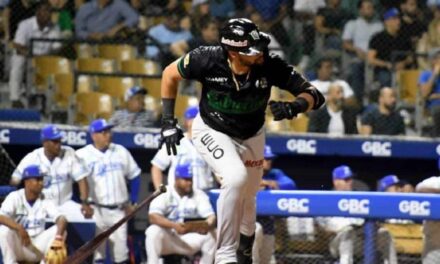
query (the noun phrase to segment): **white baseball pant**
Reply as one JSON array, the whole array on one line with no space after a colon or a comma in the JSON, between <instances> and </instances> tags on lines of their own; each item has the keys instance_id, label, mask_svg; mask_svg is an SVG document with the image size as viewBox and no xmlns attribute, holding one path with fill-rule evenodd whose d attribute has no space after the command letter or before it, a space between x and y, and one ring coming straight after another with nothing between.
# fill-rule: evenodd
<instances>
[{"instance_id":1,"label":"white baseball pant","mask_svg":"<svg viewBox=\"0 0 440 264\"><path fill-rule=\"evenodd\" d=\"M10 100L12 101L19 100L21 94L21 90L25 71L26 67L26 58L23 56L15 54L13 54L11 61L11 68L9 78Z\"/></svg>"},{"instance_id":2,"label":"white baseball pant","mask_svg":"<svg viewBox=\"0 0 440 264\"><path fill-rule=\"evenodd\" d=\"M108 238L110 250L113 262L121 262L125 261L129 259L128 253L127 240L127 224L125 223L113 232ZM100 233L108 229L118 221L125 216L124 210L118 209L110 209L94 206L93 205L94 212L93 216L96 222L96 227L95 236ZM106 253L106 243L102 243L95 252L94 259L96 261L105 259Z\"/></svg>"},{"instance_id":3,"label":"white baseball pant","mask_svg":"<svg viewBox=\"0 0 440 264\"><path fill-rule=\"evenodd\" d=\"M37 262L39 261L44 262L28 247L24 247L21 242L20 238L17 233L17 232L5 226L0 226L0 246L3 259L3 263L7 264L18 263L18 261ZM32 243L43 255L49 250L50 246L55 238L57 230L57 226L55 225L35 236L31 238Z\"/></svg>"},{"instance_id":4,"label":"white baseball pant","mask_svg":"<svg viewBox=\"0 0 440 264\"><path fill-rule=\"evenodd\" d=\"M146 236L145 242L148 261L148 264L158 264L162 255L175 254L191 256L200 251L201 251L202 255L199 263L205 263L209 264L213 263L215 246L215 235L213 230L204 235L196 233L188 233L183 235L179 235L169 229L162 228L156 225L150 225L145 232Z\"/></svg>"},{"instance_id":5,"label":"white baseball pant","mask_svg":"<svg viewBox=\"0 0 440 264\"><path fill-rule=\"evenodd\" d=\"M275 259L273 255L275 251L275 235L271 234L264 234L263 229L261 224L257 222L256 225L255 235L255 239L252 251L253 264L267 264L274 263Z\"/></svg>"},{"instance_id":6,"label":"white baseball pant","mask_svg":"<svg viewBox=\"0 0 440 264\"><path fill-rule=\"evenodd\" d=\"M255 233L256 213L256 194L259 189L259 185L263 175L262 165L265 140L265 134L263 128L254 136L246 140L238 140L211 128L203 122L199 114L193 121L192 134L194 145L203 158L210 166L215 174L221 181L221 191L217 203L217 248L215 258L215 263L218 264L237 261L236 254L240 233L251 237Z\"/></svg>"}]
</instances>

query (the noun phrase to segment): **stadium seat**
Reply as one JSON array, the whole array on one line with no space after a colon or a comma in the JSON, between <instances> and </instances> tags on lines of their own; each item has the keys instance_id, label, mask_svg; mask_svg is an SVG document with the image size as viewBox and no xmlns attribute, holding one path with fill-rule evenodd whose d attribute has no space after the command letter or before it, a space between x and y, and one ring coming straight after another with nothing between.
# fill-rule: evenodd
<instances>
[{"instance_id":1,"label":"stadium seat","mask_svg":"<svg viewBox=\"0 0 440 264\"><path fill-rule=\"evenodd\" d=\"M114 60L110 59L98 58L79 58L77 61L77 70L80 71L88 72L101 73L113 73L115 72L117 68L117 64Z\"/></svg>"},{"instance_id":2,"label":"stadium seat","mask_svg":"<svg viewBox=\"0 0 440 264\"><path fill-rule=\"evenodd\" d=\"M118 60L116 61L121 61L133 59L137 56L137 52L134 46L127 45L125 44L121 45L113 44L102 44L98 46L98 56L102 58L111 59Z\"/></svg>"},{"instance_id":3,"label":"stadium seat","mask_svg":"<svg viewBox=\"0 0 440 264\"><path fill-rule=\"evenodd\" d=\"M96 53L95 50L95 46L89 44L83 43L78 43L80 44L75 44L74 47L75 50L77 55L77 58L90 58L94 57Z\"/></svg>"},{"instance_id":4,"label":"stadium seat","mask_svg":"<svg viewBox=\"0 0 440 264\"><path fill-rule=\"evenodd\" d=\"M56 107L63 109L67 109L69 102L70 97L75 93L74 84L74 75L71 73L62 73L54 75L54 86L53 99ZM77 80L77 84L76 93L88 92L92 90L92 82L90 76L80 75Z\"/></svg>"},{"instance_id":5,"label":"stadium seat","mask_svg":"<svg viewBox=\"0 0 440 264\"><path fill-rule=\"evenodd\" d=\"M188 106L197 106L198 104L198 100L195 96L178 95L176 102L175 109L175 116L178 118L183 118L184 113Z\"/></svg>"},{"instance_id":6,"label":"stadium seat","mask_svg":"<svg viewBox=\"0 0 440 264\"><path fill-rule=\"evenodd\" d=\"M160 99L161 97L161 78L144 78L142 79L141 80L141 86L147 89L149 95L155 98Z\"/></svg>"},{"instance_id":7,"label":"stadium seat","mask_svg":"<svg viewBox=\"0 0 440 264\"><path fill-rule=\"evenodd\" d=\"M98 91L109 94L110 95L117 101L117 106L121 106L125 103L124 97L126 90L130 88L135 85L135 80L134 78L126 77L99 77L98 80Z\"/></svg>"},{"instance_id":8,"label":"stadium seat","mask_svg":"<svg viewBox=\"0 0 440 264\"><path fill-rule=\"evenodd\" d=\"M71 63L67 58L56 56L40 56L32 58L32 63L34 75L34 84L37 88L37 89L41 91L45 90L50 82L50 78L54 78L52 77L56 74L63 73L68 73L72 71Z\"/></svg>"},{"instance_id":9,"label":"stadium seat","mask_svg":"<svg viewBox=\"0 0 440 264\"><path fill-rule=\"evenodd\" d=\"M291 132L305 133L308 129L308 125L309 119L307 115L303 114L299 114L298 116L290 121L290 126Z\"/></svg>"},{"instance_id":10,"label":"stadium seat","mask_svg":"<svg viewBox=\"0 0 440 264\"><path fill-rule=\"evenodd\" d=\"M124 73L135 74L156 75L160 75L161 73L161 69L160 65L156 62L150 60L140 59L135 59L131 60L123 61L121 63L121 71Z\"/></svg>"},{"instance_id":11,"label":"stadium seat","mask_svg":"<svg viewBox=\"0 0 440 264\"><path fill-rule=\"evenodd\" d=\"M421 71L416 69L412 69L414 70L405 70L399 71L396 75L397 79L397 84L399 88L400 93L400 99L409 105L414 105L416 102L418 87L418 81Z\"/></svg>"},{"instance_id":12,"label":"stadium seat","mask_svg":"<svg viewBox=\"0 0 440 264\"><path fill-rule=\"evenodd\" d=\"M87 92L83 93L75 94L75 98L72 103L71 110L68 117L72 120L73 118L73 123L83 125L88 125L93 119L100 118L110 118L113 112L113 108L112 99L110 95L98 92Z\"/></svg>"},{"instance_id":13,"label":"stadium seat","mask_svg":"<svg viewBox=\"0 0 440 264\"><path fill-rule=\"evenodd\" d=\"M384 223L383 226L385 228L389 231L393 239L396 249L397 253L405 254L418 255L422 253L423 241L422 225L418 224L394 224Z\"/></svg>"}]
</instances>

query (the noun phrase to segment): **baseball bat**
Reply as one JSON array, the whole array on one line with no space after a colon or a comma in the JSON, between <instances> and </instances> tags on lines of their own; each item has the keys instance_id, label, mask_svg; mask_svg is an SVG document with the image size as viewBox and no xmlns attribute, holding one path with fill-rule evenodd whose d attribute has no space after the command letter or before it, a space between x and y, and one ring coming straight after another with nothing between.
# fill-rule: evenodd
<instances>
[{"instance_id":1,"label":"baseball bat","mask_svg":"<svg viewBox=\"0 0 440 264\"><path fill-rule=\"evenodd\" d=\"M64 264L80 264L84 262L99 246L102 242L108 238L113 232L123 224L132 218L139 210L145 206L150 204L151 201L161 194L166 192L166 187L162 184L156 191L145 199L139 204L135 207L133 211L125 216L112 226L108 229L99 234L93 239L82 246L73 254L65 260Z\"/></svg>"}]
</instances>

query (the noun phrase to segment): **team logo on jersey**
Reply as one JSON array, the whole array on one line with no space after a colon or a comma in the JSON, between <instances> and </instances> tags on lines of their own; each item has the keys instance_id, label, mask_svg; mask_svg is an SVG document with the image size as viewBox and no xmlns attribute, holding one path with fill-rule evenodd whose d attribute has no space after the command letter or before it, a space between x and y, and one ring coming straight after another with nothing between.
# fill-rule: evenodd
<instances>
[{"instance_id":1,"label":"team logo on jersey","mask_svg":"<svg viewBox=\"0 0 440 264\"><path fill-rule=\"evenodd\" d=\"M255 86L258 88L260 88L264 89L268 88L268 83L266 78L264 77L260 78L262 79L256 80Z\"/></svg>"},{"instance_id":2,"label":"team logo on jersey","mask_svg":"<svg viewBox=\"0 0 440 264\"><path fill-rule=\"evenodd\" d=\"M219 159L223 157L224 155L224 150L216 143L214 139L210 134L206 133L206 134L202 136L200 140L203 145L206 146L207 149L212 155L215 159Z\"/></svg>"},{"instance_id":3,"label":"team logo on jersey","mask_svg":"<svg viewBox=\"0 0 440 264\"><path fill-rule=\"evenodd\" d=\"M263 166L263 159L259 159L261 160L246 160L244 163L246 168L247 167L253 167L258 168Z\"/></svg>"},{"instance_id":4,"label":"team logo on jersey","mask_svg":"<svg viewBox=\"0 0 440 264\"><path fill-rule=\"evenodd\" d=\"M205 79L210 82L213 82L224 83L228 81L228 78L226 77L206 77Z\"/></svg>"}]
</instances>

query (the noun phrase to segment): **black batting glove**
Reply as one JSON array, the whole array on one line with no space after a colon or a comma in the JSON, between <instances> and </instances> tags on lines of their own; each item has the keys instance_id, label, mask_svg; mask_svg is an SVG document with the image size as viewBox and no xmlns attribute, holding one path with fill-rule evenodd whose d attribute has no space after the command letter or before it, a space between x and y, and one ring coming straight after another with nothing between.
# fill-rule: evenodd
<instances>
[{"instance_id":1,"label":"black batting glove","mask_svg":"<svg viewBox=\"0 0 440 264\"><path fill-rule=\"evenodd\" d=\"M177 124L177 119L163 119L162 122L161 137L159 145L159 149L161 148L164 143L166 146L167 151L168 155L177 155L177 148L176 146L180 144L180 141L183 137L183 132L179 126Z\"/></svg>"},{"instance_id":2,"label":"black batting glove","mask_svg":"<svg viewBox=\"0 0 440 264\"><path fill-rule=\"evenodd\" d=\"M274 121L279 121L284 119L288 119L290 120L297 116L297 114L301 112L301 106L295 102L286 102L274 101L270 101L269 103L270 109L274 117Z\"/></svg>"}]
</instances>

